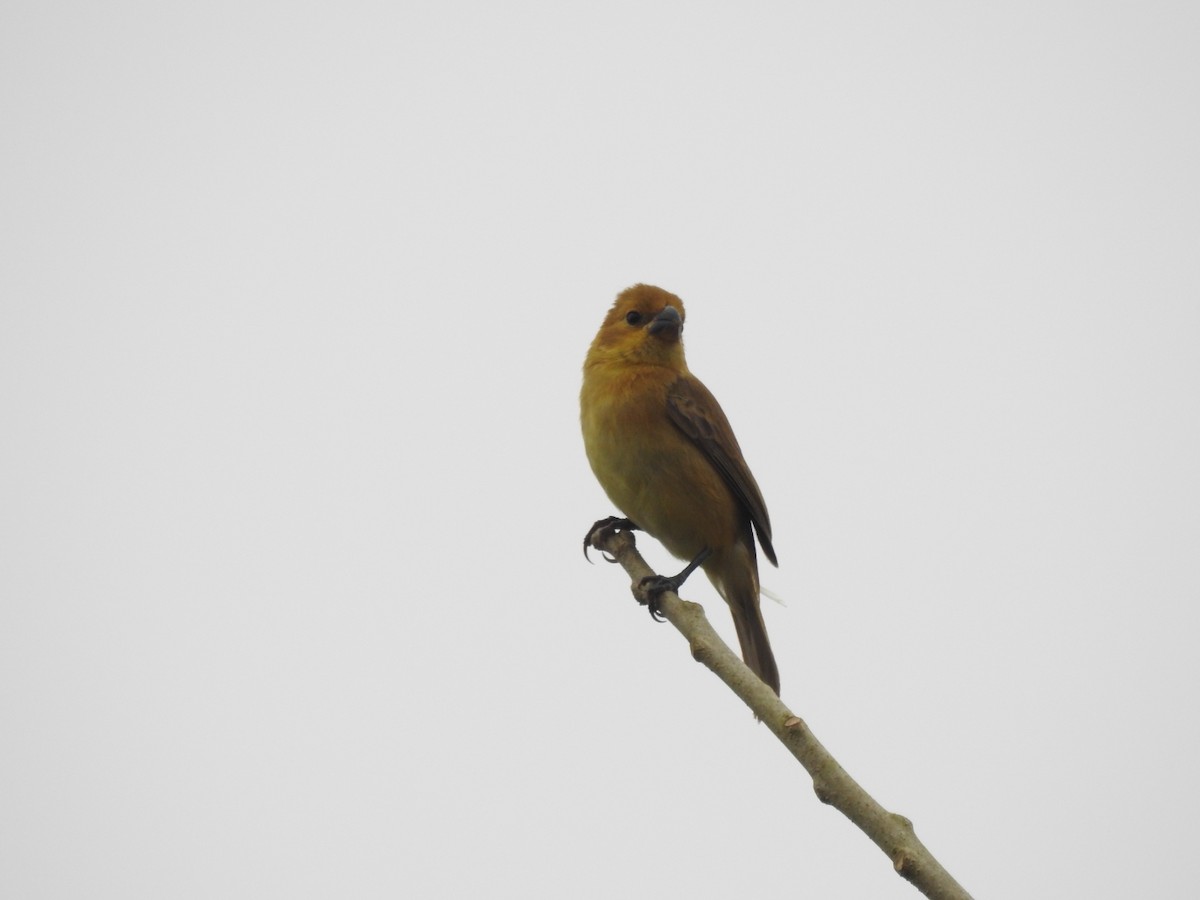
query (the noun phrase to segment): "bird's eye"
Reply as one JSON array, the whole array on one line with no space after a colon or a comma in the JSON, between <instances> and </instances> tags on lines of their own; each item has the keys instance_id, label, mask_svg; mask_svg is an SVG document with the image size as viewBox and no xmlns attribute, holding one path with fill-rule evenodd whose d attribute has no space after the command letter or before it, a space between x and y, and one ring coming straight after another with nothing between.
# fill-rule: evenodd
<instances>
[{"instance_id":1,"label":"bird's eye","mask_svg":"<svg viewBox=\"0 0 1200 900\"><path fill-rule=\"evenodd\" d=\"M635 310L636 311L631 311L626 315L625 319L628 324L635 326L641 323L643 317L641 313Z\"/></svg>"}]
</instances>

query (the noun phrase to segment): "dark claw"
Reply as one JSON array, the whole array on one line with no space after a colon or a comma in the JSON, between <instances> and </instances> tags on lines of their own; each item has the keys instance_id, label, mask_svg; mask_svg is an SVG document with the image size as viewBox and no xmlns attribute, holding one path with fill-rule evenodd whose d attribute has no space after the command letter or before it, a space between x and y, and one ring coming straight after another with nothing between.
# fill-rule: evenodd
<instances>
[{"instance_id":1,"label":"dark claw","mask_svg":"<svg viewBox=\"0 0 1200 900\"><path fill-rule=\"evenodd\" d=\"M661 595L666 591L677 591L678 586L674 583L674 579L659 575L645 577L639 581L637 595L639 603L646 605L653 620L660 622L667 621L661 612L660 603Z\"/></svg>"},{"instance_id":2,"label":"dark claw","mask_svg":"<svg viewBox=\"0 0 1200 900\"><path fill-rule=\"evenodd\" d=\"M611 516L594 523L583 539L583 551L586 559L591 562L588 552L595 542L614 532L622 530L638 530L636 525L628 519L615 516ZM606 556L607 561L616 562Z\"/></svg>"},{"instance_id":3,"label":"dark claw","mask_svg":"<svg viewBox=\"0 0 1200 900\"><path fill-rule=\"evenodd\" d=\"M703 563L712 552L708 549L704 549L677 575L669 577L658 575L648 576L640 580L635 594L640 602L647 606L652 618L659 622L665 621L665 617L661 614L660 599L663 592L670 591L676 593L693 571Z\"/></svg>"}]
</instances>

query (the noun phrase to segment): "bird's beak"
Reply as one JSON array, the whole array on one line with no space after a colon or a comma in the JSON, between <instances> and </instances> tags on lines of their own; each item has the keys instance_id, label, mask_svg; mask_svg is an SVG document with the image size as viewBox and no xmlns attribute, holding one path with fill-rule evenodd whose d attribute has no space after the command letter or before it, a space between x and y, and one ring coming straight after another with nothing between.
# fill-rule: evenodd
<instances>
[{"instance_id":1,"label":"bird's beak","mask_svg":"<svg viewBox=\"0 0 1200 900\"><path fill-rule=\"evenodd\" d=\"M673 340L678 340L683 323L679 313L674 307L668 305L654 317L648 328L649 334L657 336L661 335Z\"/></svg>"}]
</instances>

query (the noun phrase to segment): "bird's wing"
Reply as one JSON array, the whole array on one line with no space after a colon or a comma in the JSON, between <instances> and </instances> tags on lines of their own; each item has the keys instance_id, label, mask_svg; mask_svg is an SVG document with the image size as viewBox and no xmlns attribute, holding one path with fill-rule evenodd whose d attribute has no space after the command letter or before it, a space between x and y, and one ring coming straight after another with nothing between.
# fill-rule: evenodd
<instances>
[{"instance_id":1,"label":"bird's wing","mask_svg":"<svg viewBox=\"0 0 1200 900\"><path fill-rule=\"evenodd\" d=\"M747 511L756 531L764 553L774 566L777 562L771 539L771 527L765 504L759 488L745 461L733 431L717 400L695 376L686 375L674 381L668 392L667 403L669 416L674 425L698 447L712 463Z\"/></svg>"}]
</instances>

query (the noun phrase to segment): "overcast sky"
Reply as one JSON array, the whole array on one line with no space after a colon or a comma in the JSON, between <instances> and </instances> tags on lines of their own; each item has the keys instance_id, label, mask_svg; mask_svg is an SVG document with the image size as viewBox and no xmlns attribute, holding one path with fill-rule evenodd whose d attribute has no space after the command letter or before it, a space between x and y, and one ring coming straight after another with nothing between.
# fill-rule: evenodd
<instances>
[{"instance_id":1,"label":"overcast sky","mask_svg":"<svg viewBox=\"0 0 1200 900\"><path fill-rule=\"evenodd\" d=\"M1200 7L1184 3L504 3L249 3L5 3L0 19L0 892L10 898L517 897L917 897L864 835L814 797L807 776L751 714L633 601L619 567L583 562L580 539L593 520L616 512L589 472L577 427L580 362L613 296L633 282L656 283L686 300L688 363L725 407L769 505L780 562L763 580L785 603L765 608L787 702L871 794L908 818L942 863L977 897L1182 897L1194 891L1200 541ZM732 621L711 586L697 578L685 590L732 640ZM644 536L638 546L660 571L680 565Z\"/></svg>"}]
</instances>

